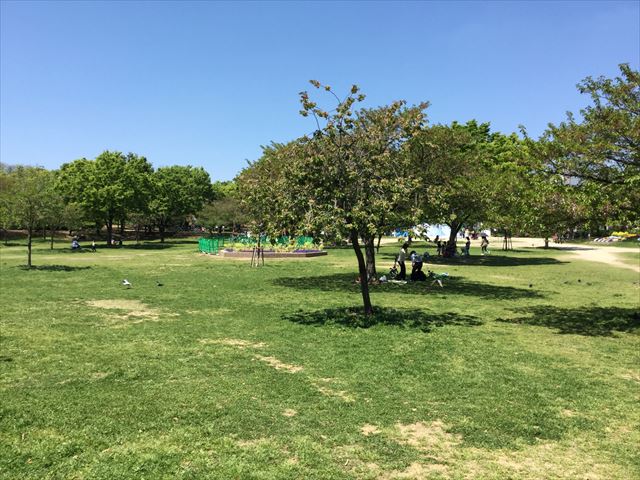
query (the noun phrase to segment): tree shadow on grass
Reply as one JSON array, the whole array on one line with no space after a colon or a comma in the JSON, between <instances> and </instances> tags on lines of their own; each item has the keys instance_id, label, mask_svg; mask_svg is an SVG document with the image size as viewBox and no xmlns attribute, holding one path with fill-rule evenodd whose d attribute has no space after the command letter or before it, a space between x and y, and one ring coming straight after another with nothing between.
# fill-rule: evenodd
<instances>
[{"instance_id":1,"label":"tree shadow on grass","mask_svg":"<svg viewBox=\"0 0 640 480\"><path fill-rule=\"evenodd\" d=\"M612 336L614 332L631 332L640 328L640 309L636 308L606 307L582 307L573 309L550 306L533 306L513 310L514 312L525 314L525 316L507 319L500 318L496 321L508 323L513 323L547 327L557 329L559 334L576 334L588 336Z\"/></svg>"},{"instance_id":2,"label":"tree shadow on grass","mask_svg":"<svg viewBox=\"0 0 640 480\"><path fill-rule=\"evenodd\" d=\"M362 306L356 307L345 307L333 308L316 311L299 311L285 316L284 319L303 325L321 326L328 325L338 325L353 328L367 328L377 325L384 325L418 329L424 332L430 332L432 328L447 325L474 326L483 325L477 317L452 313L431 313L420 310L410 310L381 307L374 307L374 313L369 316L364 316Z\"/></svg>"},{"instance_id":3,"label":"tree shadow on grass","mask_svg":"<svg viewBox=\"0 0 640 480\"><path fill-rule=\"evenodd\" d=\"M505 267L524 266L547 265L556 265L570 263L549 257L515 257L492 254L493 255L481 256L457 257L449 258L434 256L430 256L426 261L426 265L450 265L473 266ZM379 257L391 263L394 261L395 255L391 254L380 254Z\"/></svg>"},{"instance_id":4,"label":"tree shadow on grass","mask_svg":"<svg viewBox=\"0 0 640 480\"><path fill-rule=\"evenodd\" d=\"M385 283L370 286L370 291L374 293L383 292L416 295L460 295L499 300L511 300L525 298L541 298L545 296L536 290L505 286L501 286L467 280L461 277L449 277L443 281L444 288L431 284L431 281L417 282L409 282L405 284ZM302 290L317 290L329 292L337 291L359 293L361 288L355 281L355 274L344 273L312 277L287 277L279 278L272 281L275 285Z\"/></svg>"},{"instance_id":5,"label":"tree shadow on grass","mask_svg":"<svg viewBox=\"0 0 640 480\"><path fill-rule=\"evenodd\" d=\"M56 265L40 265L38 266L34 265L30 267L24 265L17 267L22 270L42 271L55 271L57 272L62 271L67 272L85 270L93 268L88 266L78 266Z\"/></svg>"}]
</instances>

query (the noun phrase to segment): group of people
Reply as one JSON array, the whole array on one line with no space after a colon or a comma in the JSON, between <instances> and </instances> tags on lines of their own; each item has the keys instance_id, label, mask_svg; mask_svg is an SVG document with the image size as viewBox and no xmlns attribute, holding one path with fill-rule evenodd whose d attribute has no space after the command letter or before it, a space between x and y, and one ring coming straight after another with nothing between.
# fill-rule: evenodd
<instances>
[{"instance_id":1,"label":"group of people","mask_svg":"<svg viewBox=\"0 0 640 480\"><path fill-rule=\"evenodd\" d=\"M422 270L424 261L429 258L429 253L425 251L425 253L421 255L415 251L407 252L410 245L407 241L402 246L396 258L396 264L401 268L395 279L399 280L405 280L407 276L406 262L408 258L411 262L411 270L410 279L413 281L423 281L427 279L427 275ZM448 242L442 242L437 235L434 240L438 256L447 256L449 251L447 248ZM487 235L483 234L481 238L481 251L483 256L489 254L488 246L490 242ZM470 236L466 236L464 246L461 250L461 254L466 257L470 256L471 239ZM456 250L453 249L454 255Z\"/></svg>"}]
</instances>

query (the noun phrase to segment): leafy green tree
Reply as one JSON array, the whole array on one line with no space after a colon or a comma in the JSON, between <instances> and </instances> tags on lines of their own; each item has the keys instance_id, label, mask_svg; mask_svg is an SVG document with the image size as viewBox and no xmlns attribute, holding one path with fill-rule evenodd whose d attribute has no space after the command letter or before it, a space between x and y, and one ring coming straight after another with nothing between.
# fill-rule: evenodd
<instances>
[{"instance_id":1,"label":"leafy green tree","mask_svg":"<svg viewBox=\"0 0 640 480\"><path fill-rule=\"evenodd\" d=\"M176 220L184 222L186 216L198 212L207 200L211 198L211 181L208 173L202 167L182 166L173 166L156 169L152 177L152 195L148 205L150 215L158 226L160 232L161 242L164 242L166 229Z\"/></svg>"},{"instance_id":2,"label":"leafy green tree","mask_svg":"<svg viewBox=\"0 0 640 480\"><path fill-rule=\"evenodd\" d=\"M62 166L59 175L59 187L64 196L66 202L72 202L81 206L87 217L98 224L107 225L107 241L110 245L113 238L113 227L115 221L120 221L122 229L124 221L129 213L145 209L151 190L151 179L152 167L145 158L131 153L125 155L119 152L105 151L94 160L81 159Z\"/></svg>"},{"instance_id":3,"label":"leafy green tree","mask_svg":"<svg viewBox=\"0 0 640 480\"><path fill-rule=\"evenodd\" d=\"M627 64L620 64L620 76L613 79L602 77L596 78L588 77L578 84L579 91L590 96L592 104L579 111L583 121L579 121L570 113L566 121L557 125L551 124L538 143L536 152L545 163L550 172L562 175L581 185L594 185L599 188L587 188L597 196L606 198L610 206L616 208L619 222L637 222L640 218L640 126L640 72L634 70Z\"/></svg>"},{"instance_id":4,"label":"leafy green tree","mask_svg":"<svg viewBox=\"0 0 640 480\"><path fill-rule=\"evenodd\" d=\"M416 187L416 180L411 177L409 157L404 151L407 141L423 126L425 104L409 108L401 101L376 109L354 111L354 106L365 98L355 84L344 99L338 98L329 86L312 81L314 88L325 90L336 99L336 107L330 111L319 108L306 91L300 94L302 116L315 118L317 128L313 135L304 137L286 145L276 146L266 150L262 158L243 172L237 180L244 201L253 218L261 220L265 228L295 229L301 232L320 232L349 239L357 259L365 316L373 313L369 292L367 264L363 249L370 249L373 266L375 252L373 246L375 238L386 225L389 212L404 209Z\"/></svg>"},{"instance_id":5,"label":"leafy green tree","mask_svg":"<svg viewBox=\"0 0 640 480\"><path fill-rule=\"evenodd\" d=\"M490 133L489 123L478 124L475 120L463 124L455 122L450 125L435 125L424 129L411 143L412 160L416 174L420 176L423 187L420 191L419 202L422 209L423 221L448 225L451 231L446 254L451 256L455 251L457 234L463 226L482 223L489 218L494 197L496 146L492 144L497 136Z\"/></svg>"},{"instance_id":6,"label":"leafy green tree","mask_svg":"<svg viewBox=\"0 0 640 480\"><path fill-rule=\"evenodd\" d=\"M32 239L34 231L43 224L46 219L49 206L53 202L54 190L54 183L52 174L44 169L32 167L19 167L11 172L12 180L9 191L13 219L19 227L27 230L27 265L30 269L32 265Z\"/></svg>"},{"instance_id":7,"label":"leafy green tree","mask_svg":"<svg viewBox=\"0 0 640 480\"><path fill-rule=\"evenodd\" d=\"M233 196L228 197L213 201L205 205L201 211L196 216L197 222L204 227L212 234L222 227L226 229L230 228L232 232L236 232L238 226L244 223L246 217L242 210L240 202Z\"/></svg>"},{"instance_id":8,"label":"leafy green tree","mask_svg":"<svg viewBox=\"0 0 640 480\"><path fill-rule=\"evenodd\" d=\"M13 208L12 195L14 178L10 175L8 171L3 168L0 171L0 227L3 230L4 242L6 246L8 243L8 230L10 229L13 222Z\"/></svg>"}]
</instances>

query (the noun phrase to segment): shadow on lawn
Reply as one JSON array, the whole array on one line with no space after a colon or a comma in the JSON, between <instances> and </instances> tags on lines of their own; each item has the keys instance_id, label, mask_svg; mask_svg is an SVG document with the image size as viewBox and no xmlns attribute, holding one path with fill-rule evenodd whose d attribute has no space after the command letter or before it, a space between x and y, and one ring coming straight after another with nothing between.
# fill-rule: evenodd
<instances>
[{"instance_id":1,"label":"shadow on lawn","mask_svg":"<svg viewBox=\"0 0 640 480\"><path fill-rule=\"evenodd\" d=\"M25 265L17 267L22 270L47 271L55 271L57 272L62 271L67 272L85 270L92 268L89 266L85 266L81 267L77 266L57 265L44 265L36 266L36 265L29 267Z\"/></svg>"},{"instance_id":2,"label":"shadow on lawn","mask_svg":"<svg viewBox=\"0 0 640 480\"><path fill-rule=\"evenodd\" d=\"M386 283L370 286L370 291L374 293L384 292L414 295L460 295L502 300L511 300L525 298L541 298L545 296L534 290L506 286L502 286L470 281L460 277L450 277L443 281L444 289L436 285L431 285L431 281L419 282L409 282L405 284ZM273 280L275 285L302 290L318 290L330 292L337 291L343 292L348 291L359 293L361 288L355 281L356 274L346 273L309 277L284 277Z\"/></svg>"},{"instance_id":3,"label":"shadow on lawn","mask_svg":"<svg viewBox=\"0 0 640 480\"><path fill-rule=\"evenodd\" d=\"M339 325L352 328L367 328L377 325L385 325L419 329L424 332L429 332L434 327L440 327L446 325L475 326L483 324L477 317L452 313L430 313L419 310L406 310L378 307L374 307L374 313L368 317L364 315L362 307L357 307L341 307L309 312L301 311L287 315L283 318L292 322L304 325L320 326L327 325Z\"/></svg>"},{"instance_id":4,"label":"shadow on lawn","mask_svg":"<svg viewBox=\"0 0 640 480\"><path fill-rule=\"evenodd\" d=\"M477 256L446 258L445 257L431 256L426 261L426 265L454 265L477 266L504 267L524 266L547 265L555 265L569 263L549 257L515 257L494 254L485 256ZM383 254L379 255L380 259L393 263L395 256L394 254Z\"/></svg>"},{"instance_id":5,"label":"shadow on lawn","mask_svg":"<svg viewBox=\"0 0 640 480\"><path fill-rule=\"evenodd\" d=\"M622 332L630 332L640 328L640 310L636 308L604 307L582 307L573 309L561 308L550 306L535 306L512 310L517 313L527 314L527 316L508 319L497 319L497 321L508 323L514 323L548 327L558 329L558 333L565 334L576 334L588 336L611 336L615 331Z\"/></svg>"}]
</instances>

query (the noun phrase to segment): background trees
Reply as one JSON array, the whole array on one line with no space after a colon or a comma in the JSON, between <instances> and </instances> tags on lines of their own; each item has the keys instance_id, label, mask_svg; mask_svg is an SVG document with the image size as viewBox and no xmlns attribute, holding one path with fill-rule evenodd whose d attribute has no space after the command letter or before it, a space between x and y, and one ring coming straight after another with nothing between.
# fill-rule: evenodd
<instances>
[{"instance_id":1,"label":"background trees","mask_svg":"<svg viewBox=\"0 0 640 480\"><path fill-rule=\"evenodd\" d=\"M419 176L421 186L418 195L424 221L430 223L439 223L448 225L451 231L446 254L451 256L455 251L457 234L463 226L477 224L487 220L494 200L496 148L492 143L496 137L490 133L489 123L479 124L475 121L470 121L465 124L455 122L450 125L436 125L422 130L411 143L412 162L415 174Z\"/></svg>"},{"instance_id":2,"label":"background trees","mask_svg":"<svg viewBox=\"0 0 640 480\"><path fill-rule=\"evenodd\" d=\"M61 166L59 177L59 187L67 202L77 203L85 212L86 216L98 225L106 225L108 245L113 241L113 226L115 221L120 221L122 234L127 213L144 210L151 191L151 164L144 158L131 153L125 155L119 152L105 151L93 161L82 159Z\"/></svg>"},{"instance_id":3,"label":"background trees","mask_svg":"<svg viewBox=\"0 0 640 480\"><path fill-rule=\"evenodd\" d=\"M151 191L148 202L148 209L151 215L159 229L161 242L164 242L166 228L176 220L183 223L187 214L194 214L202 209L204 202L211 197L211 183L209 175L204 169L187 166L172 166L159 168L151 176Z\"/></svg>"},{"instance_id":4,"label":"background trees","mask_svg":"<svg viewBox=\"0 0 640 480\"><path fill-rule=\"evenodd\" d=\"M608 202L607 209L610 216L622 223L640 221L640 124L640 72L632 70L628 64L621 64L619 76L613 79L602 77L596 78L588 77L578 84L579 91L590 96L592 103L580 111L582 122L569 113L567 120L558 125L551 124L536 146L536 153L545 163L550 172L562 175Z\"/></svg>"}]
</instances>

